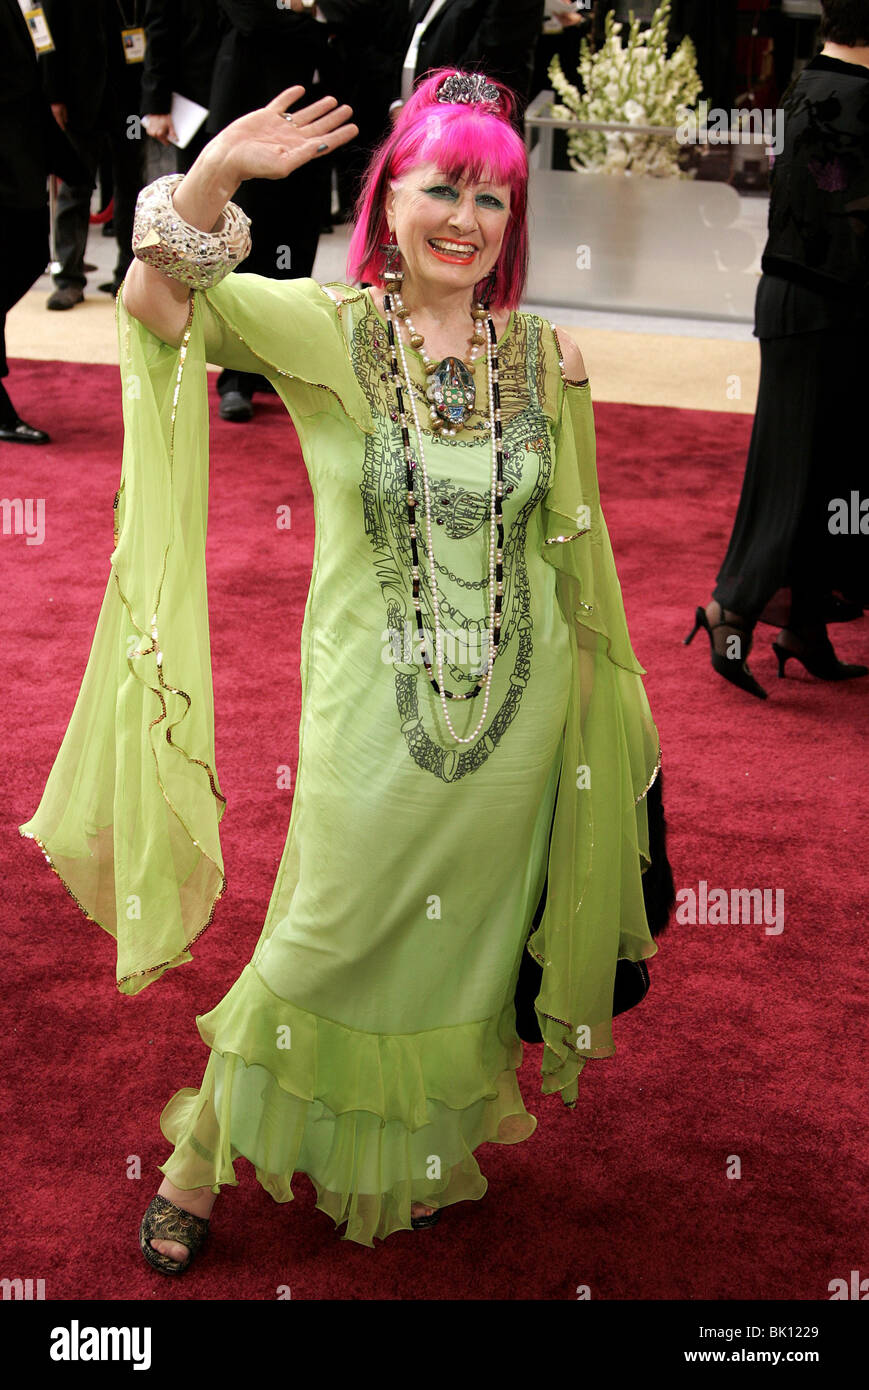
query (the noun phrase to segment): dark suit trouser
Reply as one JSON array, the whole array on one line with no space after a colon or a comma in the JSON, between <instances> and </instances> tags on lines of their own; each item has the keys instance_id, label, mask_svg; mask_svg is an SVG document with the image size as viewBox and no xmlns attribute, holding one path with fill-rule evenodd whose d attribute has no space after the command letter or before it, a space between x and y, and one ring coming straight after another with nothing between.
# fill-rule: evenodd
<instances>
[{"instance_id":1,"label":"dark suit trouser","mask_svg":"<svg viewBox=\"0 0 869 1390\"><path fill-rule=\"evenodd\" d=\"M77 131L67 128L67 134L85 164L94 173L88 184L60 184L55 221L55 249L60 268L53 278L57 288L76 287L84 289L86 282L84 265L89 225L91 199L101 156L105 148L110 152L113 183L113 226L118 248L114 277L116 284L122 280L133 258L131 244L136 198L141 187L143 138L127 139L125 133L113 134L103 130Z\"/></svg>"},{"instance_id":2,"label":"dark suit trouser","mask_svg":"<svg viewBox=\"0 0 869 1390\"><path fill-rule=\"evenodd\" d=\"M0 380L10 373L6 355L5 327L6 314L22 297L46 268L49 257L49 212L47 204L37 209L4 207L0 216ZM0 416L4 415L5 400L5 390L0 399ZM0 423L9 423L0 419Z\"/></svg>"}]
</instances>

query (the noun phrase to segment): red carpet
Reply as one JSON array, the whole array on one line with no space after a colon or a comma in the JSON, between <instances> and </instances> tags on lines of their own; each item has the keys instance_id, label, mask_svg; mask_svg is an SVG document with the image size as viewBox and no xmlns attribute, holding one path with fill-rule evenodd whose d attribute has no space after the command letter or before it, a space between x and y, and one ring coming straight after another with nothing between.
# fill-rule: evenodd
<instances>
[{"instance_id":1,"label":"red carpet","mask_svg":"<svg viewBox=\"0 0 869 1390\"><path fill-rule=\"evenodd\" d=\"M6 1203L2 1275L45 1279L47 1299L270 1299L287 1283L294 1298L573 1300L583 1284L594 1299L827 1299L830 1280L868 1273L865 1141L867 756L869 680L827 686L795 667L779 682L764 626L751 665L771 697L760 703L713 676L705 634L683 647L695 604L707 601L735 509L751 426L751 417L609 404L596 406L601 487L634 640L663 742L671 853L677 885L783 890L784 931L769 936L762 925L671 925L653 962L649 999L616 1023L617 1058L586 1066L575 1113L539 1093L540 1047L528 1047L519 1080L539 1129L526 1143L477 1151L490 1187L483 1201L449 1207L435 1231L399 1232L373 1251L339 1239L303 1175L294 1178L295 1202L280 1207L259 1188L245 1159L215 1207L211 1250L178 1281L148 1270L138 1250L137 1227L169 1149L158 1130L158 1113L177 1087L198 1085L207 1056L193 1019L215 1005L249 959L260 930L287 829L292 793L276 789L278 765L296 766L299 695L298 642L314 544L310 492L293 431L278 398L259 396L253 424L220 422L213 379L209 575L217 721L217 765L228 808L221 828L229 888L188 963L131 1000L115 993L112 939L84 918L35 846L16 830L34 811L74 702L108 574L121 451L121 395L115 367L13 362L12 395L24 418L53 432L47 447L2 446L2 496L46 499L44 544L2 535L5 669L2 857L6 990L3 1123ZM840 658L869 661L869 621L831 629ZM292 530L276 530L276 507L292 506ZM229 703L232 681L244 697Z\"/></svg>"}]
</instances>

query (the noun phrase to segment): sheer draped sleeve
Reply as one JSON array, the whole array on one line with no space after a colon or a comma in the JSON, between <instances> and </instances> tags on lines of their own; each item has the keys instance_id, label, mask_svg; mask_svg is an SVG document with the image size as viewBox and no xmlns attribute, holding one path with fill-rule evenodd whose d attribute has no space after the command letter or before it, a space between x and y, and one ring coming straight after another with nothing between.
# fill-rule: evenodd
<instances>
[{"instance_id":1,"label":"sheer draped sleeve","mask_svg":"<svg viewBox=\"0 0 869 1390\"><path fill-rule=\"evenodd\" d=\"M543 556L557 570L556 595L570 630L574 675L565 726L561 775L553 823L545 912L527 947L543 968L542 987L535 1006L544 1042L543 1091L560 1091L567 1105L576 1102L578 1075L588 1059L613 1055L612 1016L613 986L617 959L645 959L657 953L643 907L642 874L649 863L649 837L645 797L660 767L660 745L642 681L643 671L633 651L598 487L591 387L564 383L557 361L550 369L556 385L551 393L554 463L551 485L543 502Z\"/></svg>"},{"instance_id":2,"label":"sheer draped sleeve","mask_svg":"<svg viewBox=\"0 0 869 1390\"><path fill-rule=\"evenodd\" d=\"M339 295L334 296L311 278L281 281L235 272L208 291L196 291L197 308L201 318L206 361L240 371L258 372L274 383L293 416L316 414L327 408L323 393L327 393L363 431L372 429L369 409L352 367L347 340L350 325L340 316ZM345 293L360 293L343 286Z\"/></svg>"},{"instance_id":3,"label":"sheer draped sleeve","mask_svg":"<svg viewBox=\"0 0 869 1390\"><path fill-rule=\"evenodd\" d=\"M191 959L190 946L207 926L225 883L218 828L225 806L215 765L214 715L205 561L209 471L209 421L206 361L262 372L273 380L292 417L300 422L322 411L343 413L362 431L374 427L347 353L345 329L337 303L312 280L274 282L255 275L232 274L213 289L192 291L185 334L179 348L163 342L128 313L119 294L117 301L124 439L120 484L115 497L115 546L89 658L70 720L35 814L18 829L36 842L84 913L117 939L117 989L133 995L170 968Z\"/></svg>"}]
</instances>

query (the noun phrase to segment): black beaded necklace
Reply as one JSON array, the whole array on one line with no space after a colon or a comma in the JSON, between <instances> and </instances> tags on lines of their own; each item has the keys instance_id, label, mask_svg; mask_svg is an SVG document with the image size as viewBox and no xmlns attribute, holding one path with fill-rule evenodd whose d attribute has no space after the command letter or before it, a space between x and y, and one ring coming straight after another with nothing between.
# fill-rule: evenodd
<instances>
[{"instance_id":1,"label":"black beaded necklace","mask_svg":"<svg viewBox=\"0 0 869 1390\"><path fill-rule=\"evenodd\" d=\"M425 491L426 523L434 615L439 681L423 648L422 657L431 685L441 699L447 726L456 742L472 742L482 726L488 706L493 664L498 654L503 594L503 448L497 342L495 326L490 313L486 314L488 380L493 464L492 497L490 516L490 609L491 631L488 673L469 691L458 695L443 688L443 648L439 617L431 528L430 496L420 427L400 333L396 341L394 296L388 288L384 297L392 369L406 469L408 519L412 554L412 588L419 638L425 641L420 601L419 557L417 542L415 479L416 461L412 455L398 354L400 349L416 431ZM475 698L485 684L486 692L483 711L476 730L469 737L459 737L453 729L446 705L447 699L464 700Z\"/></svg>"}]
</instances>

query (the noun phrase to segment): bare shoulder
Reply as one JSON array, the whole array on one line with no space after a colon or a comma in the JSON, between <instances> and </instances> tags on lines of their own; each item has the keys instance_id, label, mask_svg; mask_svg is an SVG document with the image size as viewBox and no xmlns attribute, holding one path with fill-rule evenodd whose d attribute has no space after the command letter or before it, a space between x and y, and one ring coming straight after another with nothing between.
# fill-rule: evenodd
<instances>
[{"instance_id":1,"label":"bare shoulder","mask_svg":"<svg viewBox=\"0 0 869 1390\"><path fill-rule=\"evenodd\" d=\"M566 381L579 384L587 380L587 373L581 351L570 333L569 329L563 326L555 326L563 362L563 374Z\"/></svg>"}]
</instances>

